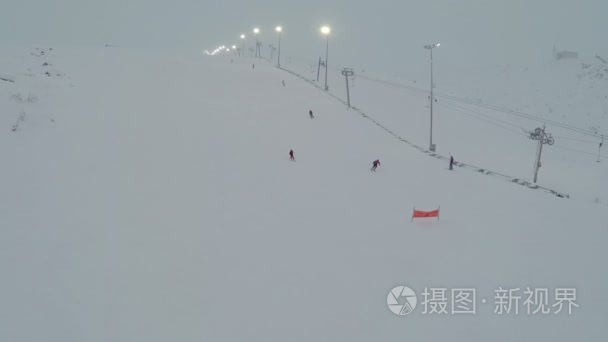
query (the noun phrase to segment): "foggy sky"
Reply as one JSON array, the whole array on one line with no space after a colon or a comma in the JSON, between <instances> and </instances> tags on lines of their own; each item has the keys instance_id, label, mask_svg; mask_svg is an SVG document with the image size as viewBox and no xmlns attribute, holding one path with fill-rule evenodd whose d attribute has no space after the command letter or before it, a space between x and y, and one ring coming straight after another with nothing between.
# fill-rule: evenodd
<instances>
[{"instance_id":1,"label":"foggy sky","mask_svg":"<svg viewBox=\"0 0 608 342\"><path fill-rule=\"evenodd\" d=\"M490 64L535 62L550 59L552 46L593 56L596 52L608 55L605 36L608 31L608 1L604 0L376 0L335 0L331 1L305 0L212 1L207 0L1 0L0 23L0 41L6 45L103 45L107 44L154 49L174 49L211 50L220 45L240 44L239 34L244 33L250 38L253 27L259 26L262 31L259 38L265 45L276 42L275 26L280 24L284 27L282 46L284 56L293 56L313 61L324 52L324 39L318 32L322 24L330 25L333 31L330 40L330 61L333 65L375 68L399 68L409 65L420 65L426 56L423 45L435 42L442 42L438 57L455 65L482 63ZM248 38L248 47L254 41Z\"/></svg>"}]
</instances>

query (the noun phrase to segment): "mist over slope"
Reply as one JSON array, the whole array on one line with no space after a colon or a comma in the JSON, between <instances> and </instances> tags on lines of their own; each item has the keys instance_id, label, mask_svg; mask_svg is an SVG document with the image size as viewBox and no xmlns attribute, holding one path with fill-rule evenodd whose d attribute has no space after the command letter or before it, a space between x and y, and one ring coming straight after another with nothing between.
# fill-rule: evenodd
<instances>
[{"instance_id":1,"label":"mist over slope","mask_svg":"<svg viewBox=\"0 0 608 342\"><path fill-rule=\"evenodd\" d=\"M3 318L0 322L0 340L123 341L285 341L378 341L409 337L420 340L482 341L493 340L598 340L604 333L607 278L603 270L608 212L586 200L560 198L457 168L451 173L445 164L401 143L321 91L263 61L149 53L121 48L56 49L42 57L37 50L9 51L1 61L0 75L9 75L15 82L0 81L1 122L0 149L4 158L0 200L0 271L7 276L0 285ZM408 285L420 295L425 287L476 288L478 297L477 315L422 315L420 309L406 317L395 316L386 306L387 293L397 285ZM494 290L520 287L577 288L579 307L570 315L495 315ZM427 119L423 99L413 98L411 114L404 119L396 114L404 108L387 101L378 110L371 94L366 106L381 120L410 138L425 140L426 131L415 124ZM441 220L410 223L411 208L433 209L441 205ZM439 137L451 131L465 147L478 144L478 137L440 128ZM483 161L498 167L508 164L488 153ZM376 173L368 170L376 157L383 163ZM294 149L296 162L289 161L288 150ZM440 149L448 143L438 139Z\"/></svg>"}]
</instances>

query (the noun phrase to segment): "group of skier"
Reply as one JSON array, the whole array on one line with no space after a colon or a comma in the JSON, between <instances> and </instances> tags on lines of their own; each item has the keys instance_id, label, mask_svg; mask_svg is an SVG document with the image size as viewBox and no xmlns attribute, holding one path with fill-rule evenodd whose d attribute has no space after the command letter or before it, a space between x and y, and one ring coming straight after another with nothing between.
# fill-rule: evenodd
<instances>
[{"instance_id":1,"label":"group of skier","mask_svg":"<svg viewBox=\"0 0 608 342\"><path fill-rule=\"evenodd\" d=\"M378 166L381 166L380 160L376 158L372 163L371 171L375 172ZM450 156L449 163L449 170L453 170L453 165L456 163L453 156ZM293 149L290 149L289 154L289 156L290 160L295 162L295 158ZM309 110L309 115L310 119L314 119L314 116L312 110Z\"/></svg>"}]
</instances>

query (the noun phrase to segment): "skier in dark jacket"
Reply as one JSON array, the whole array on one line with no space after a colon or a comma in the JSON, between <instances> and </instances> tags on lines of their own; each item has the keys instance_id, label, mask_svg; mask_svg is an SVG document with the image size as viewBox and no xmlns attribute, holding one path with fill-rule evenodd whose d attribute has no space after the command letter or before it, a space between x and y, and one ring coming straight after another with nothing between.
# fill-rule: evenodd
<instances>
[{"instance_id":1,"label":"skier in dark jacket","mask_svg":"<svg viewBox=\"0 0 608 342\"><path fill-rule=\"evenodd\" d=\"M311 119L314 119L314 116L312 110L309 110L309 115Z\"/></svg>"},{"instance_id":2,"label":"skier in dark jacket","mask_svg":"<svg viewBox=\"0 0 608 342\"><path fill-rule=\"evenodd\" d=\"M373 161L373 165L371 169L371 171L376 171L377 167L380 166L380 162L378 158L377 160Z\"/></svg>"},{"instance_id":3,"label":"skier in dark jacket","mask_svg":"<svg viewBox=\"0 0 608 342\"><path fill-rule=\"evenodd\" d=\"M454 156L450 156L449 166L449 170L453 170L453 166L455 162L454 158L452 157Z\"/></svg>"},{"instance_id":4,"label":"skier in dark jacket","mask_svg":"<svg viewBox=\"0 0 608 342\"><path fill-rule=\"evenodd\" d=\"M294 153L292 149L289 151L290 160L292 161L295 161Z\"/></svg>"}]
</instances>

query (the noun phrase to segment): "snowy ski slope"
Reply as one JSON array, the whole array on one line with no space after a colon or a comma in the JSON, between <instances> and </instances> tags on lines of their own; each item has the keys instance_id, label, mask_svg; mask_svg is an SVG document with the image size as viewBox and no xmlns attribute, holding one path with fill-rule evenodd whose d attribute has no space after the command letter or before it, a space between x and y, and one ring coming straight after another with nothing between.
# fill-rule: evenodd
<instances>
[{"instance_id":1,"label":"snowy ski slope","mask_svg":"<svg viewBox=\"0 0 608 342\"><path fill-rule=\"evenodd\" d=\"M15 82L0 81L0 150L3 156L0 203L0 304L0 341L386 341L401 339L424 341L547 341L600 340L604 334L607 277L604 271L607 211L587 198L564 199L459 168L450 173L445 163L409 147L313 86L262 61L207 57L185 52L172 54L116 48L56 48L41 55L33 49L12 49L0 53L0 73ZM494 314L494 291L498 288L529 288L576 288L578 296L573 314L526 315L522 306L519 314ZM420 295L425 287L477 289L477 315L422 315ZM416 139L414 122L408 126L391 114L403 110L389 102L377 109L372 95L367 103L353 94L356 104L402 135ZM395 316L386 306L387 293L397 285L409 285L419 296L419 307L409 316ZM433 209L441 205L441 220L410 222L411 208ZM460 133L463 146L477 144L477 136ZM479 159L500 169L504 159ZM383 163L375 174L368 170L376 157ZM27 113L13 133L12 128L22 112ZM450 151L465 162L467 152ZM294 149L296 162L289 162L288 150ZM524 140L529 159L535 150ZM555 184L576 187L573 180Z\"/></svg>"}]
</instances>

